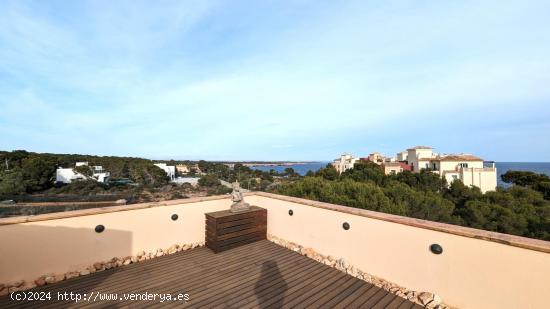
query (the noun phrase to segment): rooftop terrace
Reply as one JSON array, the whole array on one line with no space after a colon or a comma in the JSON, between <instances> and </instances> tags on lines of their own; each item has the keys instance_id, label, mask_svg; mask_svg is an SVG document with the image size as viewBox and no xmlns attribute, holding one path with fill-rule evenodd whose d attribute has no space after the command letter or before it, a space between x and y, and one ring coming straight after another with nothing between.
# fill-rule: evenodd
<instances>
[{"instance_id":1,"label":"rooftop terrace","mask_svg":"<svg viewBox=\"0 0 550 309\"><path fill-rule=\"evenodd\" d=\"M267 209L267 231L269 239L215 254L206 248L196 246L205 242L205 213L228 209L231 203L229 196L220 196L91 209L41 215L0 219L0 291L4 294L21 290L40 291L127 293L143 292L156 293L188 293L191 307L300 307L333 307L337 305L352 307L394 306L407 308L424 304L428 307L437 307L441 301L447 305L460 308L546 308L550 292L550 242L479 230L260 192L252 192L245 197L248 203ZM9 296L1 299L0 308L36 306L38 302L28 303L9 300ZM132 302L115 302L111 304L144 307L152 304L136 300ZM104 306L108 303L85 302L70 306ZM59 307L51 300L39 303L40 307ZM166 306L181 306L180 301L154 304Z\"/></svg>"},{"instance_id":2,"label":"rooftop terrace","mask_svg":"<svg viewBox=\"0 0 550 309\"><path fill-rule=\"evenodd\" d=\"M69 300L48 302L44 308L66 305L77 308L127 307L144 308L152 305L163 307L214 308L260 308L302 307L336 308L353 307L393 308L422 308L414 303L380 288L268 241L264 240L216 254L204 247L194 249L88 275L33 289L34 292L49 291L56 294L71 291L83 295L92 292L110 294L116 293L120 299L124 293L170 293L174 295L178 293L188 293L190 299L186 302L181 300L161 302L157 301L81 301L77 303ZM36 306L35 302L13 302L6 296L0 299L0 308L32 308Z\"/></svg>"}]
</instances>

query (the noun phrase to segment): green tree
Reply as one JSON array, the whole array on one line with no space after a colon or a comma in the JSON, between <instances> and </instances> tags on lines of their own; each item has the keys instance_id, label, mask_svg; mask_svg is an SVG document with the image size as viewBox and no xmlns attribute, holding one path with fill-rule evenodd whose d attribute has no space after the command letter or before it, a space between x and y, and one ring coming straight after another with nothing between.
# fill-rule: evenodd
<instances>
[{"instance_id":1,"label":"green tree","mask_svg":"<svg viewBox=\"0 0 550 309\"><path fill-rule=\"evenodd\" d=\"M480 199L483 195L478 187L469 187L464 185L462 181L456 180L451 183L449 187L444 193L444 197L454 203L458 209L462 209L467 201Z\"/></svg>"},{"instance_id":2,"label":"green tree","mask_svg":"<svg viewBox=\"0 0 550 309\"><path fill-rule=\"evenodd\" d=\"M316 176L319 176L327 180L335 180L339 179L339 174L334 167L330 164L328 164L325 168L321 168L321 169L317 171Z\"/></svg>"},{"instance_id":3,"label":"green tree","mask_svg":"<svg viewBox=\"0 0 550 309\"><path fill-rule=\"evenodd\" d=\"M505 183L512 183L519 186L525 186L532 187L536 185L541 182L549 182L550 178L544 174L538 174L533 172L527 171L508 171L500 177Z\"/></svg>"},{"instance_id":4,"label":"green tree","mask_svg":"<svg viewBox=\"0 0 550 309\"><path fill-rule=\"evenodd\" d=\"M51 187L53 184L56 168L54 163L47 160L43 158L33 156L28 158L23 159L22 164L22 168L21 170L27 192L31 193L31 192L44 190Z\"/></svg>"},{"instance_id":5,"label":"green tree","mask_svg":"<svg viewBox=\"0 0 550 309\"><path fill-rule=\"evenodd\" d=\"M284 175L288 177L296 177L297 174L299 176L295 171L293 168L289 167L284 169Z\"/></svg>"},{"instance_id":6,"label":"green tree","mask_svg":"<svg viewBox=\"0 0 550 309\"><path fill-rule=\"evenodd\" d=\"M220 180L213 174L205 174L207 175L203 175L198 181L198 183L200 186L207 187L212 187L219 186L220 184Z\"/></svg>"},{"instance_id":7,"label":"green tree","mask_svg":"<svg viewBox=\"0 0 550 309\"><path fill-rule=\"evenodd\" d=\"M90 166L86 165L82 165L74 168L72 169L76 172L88 177L91 177L93 174L93 172Z\"/></svg>"},{"instance_id":8,"label":"green tree","mask_svg":"<svg viewBox=\"0 0 550 309\"><path fill-rule=\"evenodd\" d=\"M24 194L26 192L26 188L24 184L23 175L20 168L16 167L7 172L1 173L0 184L0 196L5 195L5 196L14 195Z\"/></svg>"},{"instance_id":9,"label":"green tree","mask_svg":"<svg viewBox=\"0 0 550 309\"><path fill-rule=\"evenodd\" d=\"M387 177L384 172L382 168L378 165L372 162L359 162L355 164L353 169L350 169L342 173L341 178L350 178L356 181L371 181L380 186L384 185L387 180Z\"/></svg>"},{"instance_id":10,"label":"green tree","mask_svg":"<svg viewBox=\"0 0 550 309\"><path fill-rule=\"evenodd\" d=\"M504 174L501 177L502 180L507 183L512 183L518 186L525 186L542 193L545 199L550 200L550 177L544 174L538 174L533 172L527 171L509 171Z\"/></svg>"}]
</instances>

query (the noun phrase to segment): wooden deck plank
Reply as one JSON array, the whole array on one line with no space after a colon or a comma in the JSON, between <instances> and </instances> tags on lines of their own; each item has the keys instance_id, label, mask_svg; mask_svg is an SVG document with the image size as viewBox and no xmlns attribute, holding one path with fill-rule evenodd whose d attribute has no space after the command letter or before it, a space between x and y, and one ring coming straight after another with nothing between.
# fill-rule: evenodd
<instances>
[{"instance_id":1,"label":"wooden deck plank","mask_svg":"<svg viewBox=\"0 0 550 309\"><path fill-rule=\"evenodd\" d=\"M226 303L233 308L253 308L259 306L261 302L263 308L273 303L278 303L288 291L291 291L293 287L302 282L305 275L315 278L327 270L326 269L315 264L307 263L307 269L305 268L301 269L290 276L283 276L277 280L274 286L271 282L259 286L246 298L238 300L233 300Z\"/></svg>"},{"instance_id":2,"label":"wooden deck plank","mask_svg":"<svg viewBox=\"0 0 550 309\"><path fill-rule=\"evenodd\" d=\"M279 283L264 290L260 289L260 293L253 291L252 295L244 299L236 300L232 300L228 303L231 307L240 308L248 307L252 308L259 305L260 301L264 307L266 307L273 303L279 302L284 296L296 288L294 287L304 280L304 277L308 276L307 280L314 280L327 271L326 269L315 265L312 270L303 271L297 272L292 278L282 278Z\"/></svg>"},{"instance_id":3,"label":"wooden deck plank","mask_svg":"<svg viewBox=\"0 0 550 309\"><path fill-rule=\"evenodd\" d=\"M378 293L381 289L379 287L373 286L369 289L369 290L362 294L349 304L349 308L357 308L361 307L364 303L374 295Z\"/></svg>"},{"instance_id":4,"label":"wooden deck plank","mask_svg":"<svg viewBox=\"0 0 550 309\"><path fill-rule=\"evenodd\" d=\"M277 292L301 273L305 272L313 274L319 265L309 263L305 260L301 259L295 259L290 263L281 259L276 260L270 259L270 263L276 262L275 265L262 266L261 272L253 280L249 280L246 284L240 284L227 291L225 295L217 295L214 300L209 302L208 306L212 308L216 306L231 306L231 302L241 301L242 303L239 308L258 297L262 297L274 287L278 287ZM239 298L224 297L233 293L239 293Z\"/></svg>"},{"instance_id":5,"label":"wooden deck plank","mask_svg":"<svg viewBox=\"0 0 550 309\"><path fill-rule=\"evenodd\" d=\"M364 284L357 290L334 306L333 308L336 309L340 309L349 308L349 305L355 301L357 299L374 287L372 284Z\"/></svg>"},{"instance_id":6,"label":"wooden deck plank","mask_svg":"<svg viewBox=\"0 0 550 309\"><path fill-rule=\"evenodd\" d=\"M395 309L399 308L401 304L405 301L405 299L400 297L396 297L384 308L389 309Z\"/></svg>"},{"instance_id":7,"label":"wooden deck plank","mask_svg":"<svg viewBox=\"0 0 550 309\"><path fill-rule=\"evenodd\" d=\"M250 281L257 282L260 278L261 274L260 262L257 262L250 266L250 270L237 276L229 277L224 280L216 281L215 284L210 284L202 288L195 286L189 292L193 294L194 301L191 307L204 303L210 303L216 300L220 297L231 295L233 290L237 290L238 293L248 286ZM291 260L291 255L282 255L280 266L285 269L300 266L295 264L295 261ZM272 274L276 270L272 269L268 271L268 275ZM282 260L286 258L286 261Z\"/></svg>"},{"instance_id":8,"label":"wooden deck plank","mask_svg":"<svg viewBox=\"0 0 550 309\"><path fill-rule=\"evenodd\" d=\"M324 308L331 309L348 297L364 285L364 281L358 279L354 281L353 281L352 285L347 288L343 291L342 291L337 295L333 297L328 301L321 305L320 308Z\"/></svg>"},{"instance_id":9,"label":"wooden deck plank","mask_svg":"<svg viewBox=\"0 0 550 309\"><path fill-rule=\"evenodd\" d=\"M130 301L74 302L74 301L20 302L11 301L8 296L0 297L0 308L102 308L106 307L125 308L165 307L170 308L276 308L284 307L345 308L371 307L404 308L416 308L413 303L367 283L266 240L256 242L215 254L208 248L197 248L79 277L33 289L32 291L64 292L85 293L94 292L116 293L120 296L124 293L169 293L173 295L180 293L188 293L190 297L189 302Z\"/></svg>"},{"instance_id":10,"label":"wooden deck plank","mask_svg":"<svg viewBox=\"0 0 550 309\"><path fill-rule=\"evenodd\" d=\"M197 277L196 280L190 280L186 278L185 285L169 283L163 286L159 286L158 289L169 293L180 292L177 290L173 290L172 286L179 286L179 289L184 288L186 292L193 295L194 303L203 299L202 294L207 293L212 293L215 295L206 295L207 298L211 298L219 293L223 290L224 286L218 286L223 283L231 284L240 278L246 279L254 270L254 268L244 267L238 267L231 265L232 266L227 266L214 273L212 281L204 278ZM287 250L278 250L278 254L283 258L292 253ZM253 261L260 258L253 257L246 257L251 261L240 261L244 264L253 264ZM279 256L274 252L267 253L273 258L277 258ZM225 269L231 270L231 272L225 273L220 272Z\"/></svg>"},{"instance_id":11,"label":"wooden deck plank","mask_svg":"<svg viewBox=\"0 0 550 309\"><path fill-rule=\"evenodd\" d=\"M254 273L253 276L249 276L240 281L235 281L205 298L200 302L194 303L190 308L199 308L202 306L211 308L216 305L221 301L227 300L229 298L233 295L239 294L239 298L243 297L242 293L246 291L254 291L257 283L261 284L263 280L271 281L280 278L284 278L283 275L295 271L299 271L303 269L307 270L312 266L305 263L296 263L296 261L282 261L277 265L266 271L262 270Z\"/></svg>"},{"instance_id":12,"label":"wooden deck plank","mask_svg":"<svg viewBox=\"0 0 550 309\"><path fill-rule=\"evenodd\" d=\"M35 290L42 291L48 290L54 292L71 290L76 292L77 289L91 288L100 283L102 287L109 287L108 283L111 282L115 285L119 286L126 281L137 281L142 279L146 279L151 275L151 271L158 271L159 273L170 271L169 264L176 263L181 264L181 267L198 268L202 267L197 261L206 261L214 263L216 258L220 259L221 256L214 255L206 248L198 248L192 250L175 254L144 261L126 266L95 273L90 276L75 278L54 284L41 287ZM241 253L246 254L250 250L242 249ZM239 254L236 249L235 254Z\"/></svg>"},{"instance_id":13,"label":"wooden deck plank","mask_svg":"<svg viewBox=\"0 0 550 309\"><path fill-rule=\"evenodd\" d=\"M315 296L321 296L315 300L312 298L310 302L303 304L306 306L317 308L321 307L321 306L335 297L340 294L345 293L346 289L350 287L355 282L356 278L350 276L346 276L345 280L340 283L335 284L331 291L323 291L323 293Z\"/></svg>"},{"instance_id":14,"label":"wooden deck plank","mask_svg":"<svg viewBox=\"0 0 550 309\"><path fill-rule=\"evenodd\" d=\"M336 271L338 272L330 272L325 276L309 284L304 284L300 286L297 291L285 298L283 306L285 308L292 308L297 306L301 306L301 303L308 300L311 297L318 293L325 288L330 290L330 287L333 283L347 277L342 272Z\"/></svg>"},{"instance_id":15,"label":"wooden deck plank","mask_svg":"<svg viewBox=\"0 0 550 309\"><path fill-rule=\"evenodd\" d=\"M410 309L414 307L415 303L409 301L405 301L399 305L398 309Z\"/></svg>"},{"instance_id":16,"label":"wooden deck plank","mask_svg":"<svg viewBox=\"0 0 550 309\"><path fill-rule=\"evenodd\" d=\"M372 308L375 309L383 309L387 307L392 301L394 299L398 296L395 295L390 293L387 293L384 297L377 302Z\"/></svg>"},{"instance_id":17,"label":"wooden deck plank","mask_svg":"<svg viewBox=\"0 0 550 309\"><path fill-rule=\"evenodd\" d=\"M382 299L386 296L387 296L388 292L383 289L379 289L377 293L371 296L367 301L360 305L363 307L366 308L371 308Z\"/></svg>"},{"instance_id":18,"label":"wooden deck plank","mask_svg":"<svg viewBox=\"0 0 550 309\"><path fill-rule=\"evenodd\" d=\"M262 247L263 250L258 251L244 250L235 253L235 256L231 255L225 261L216 256L216 260L210 259L208 263L212 264L207 269L199 265L207 262L204 260L183 264L177 267L175 272L172 264L168 264L163 268L153 268L154 271L147 271L143 273L145 277L135 276L126 276L123 278L117 278L108 282L102 282L98 285L89 287L87 289L79 288L71 291L87 293L91 289L97 291L115 293L121 293L129 291L151 291L152 285L157 282L171 282L171 279L178 276L182 273L185 273L186 282L189 282L197 276L205 281L207 277L216 273L217 269L227 267L225 264L229 262L229 265L239 266L240 261L233 262L241 259L245 256L260 257L265 254L271 254L271 250L266 247ZM211 256L210 250L206 248L201 248L206 253L205 257ZM130 265L134 265L139 272L139 263ZM93 304L83 305L84 308ZM140 284L141 278L145 280Z\"/></svg>"},{"instance_id":19,"label":"wooden deck plank","mask_svg":"<svg viewBox=\"0 0 550 309\"><path fill-rule=\"evenodd\" d=\"M358 279L354 279L356 280L352 280L351 285L348 286L341 291L336 295L332 297L327 301L322 304L319 305L319 308L334 308L334 306L342 301L342 300L347 298L347 297L358 289L365 284L365 282Z\"/></svg>"},{"instance_id":20,"label":"wooden deck plank","mask_svg":"<svg viewBox=\"0 0 550 309\"><path fill-rule=\"evenodd\" d=\"M177 272L165 277L159 277L153 282L148 282L146 285L137 287L127 287L124 289L118 288L116 292L123 292L131 289L136 292L149 292L168 293L175 294L183 291L193 295L193 300L197 299L196 291L207 291L217 293L218 289L211 284L217 283L217 284L238 278L243 276L247 276L255 267L250 265L243 255L238 262L234 264L214 266L205 271L199 271L185 277L183 282ZM249 254L246 258L251 259L260 258L266 254L277 256L275 254L283 255L289 252L281 251L276 252L272 250L263 253ZM126 304L132 304L136 303L138 307L140 303L147 304L151 303L139 301L131 301Z\"/></svg>"}]
</instances>

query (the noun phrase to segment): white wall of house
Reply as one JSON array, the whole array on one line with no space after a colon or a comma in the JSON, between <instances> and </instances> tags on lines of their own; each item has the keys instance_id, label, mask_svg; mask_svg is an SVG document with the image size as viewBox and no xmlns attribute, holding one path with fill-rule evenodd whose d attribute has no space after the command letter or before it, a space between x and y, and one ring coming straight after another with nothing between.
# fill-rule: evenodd
<instances>
[{"instance_id":1,"label":"white wall of house","mask_svg":"<svg viewBox=\"0 0 550 309\"><path fill-rule=\"evenodd\" d=\"M355 158L350 154L344 154L338 159L334 160L332 164L339 174L349 169L352 169L357 161L359 161L359 158Z\"/></svg>"},{"instance_id":2,"label":"white wall of house","mask_svg":"<svg viewBox=\"0 0 550 309\"><path fill-rule=\"evenodd\" d=\"M431 169L442 177L446 179L449 184L456 180L461 180L466 186L478 186L482 192L492 191L496 190L497 184L497 177L496 168L485 168L483 160L470 155L437 155L433 153L433 149L427 148L415 148L407 149L407 158L408 164L412 166L414 172L418 172L422 169ZM402 153L398 153L398 159L403 158Z\"/></svg>"},{"instance_id":3,"label":"white wall of house","mask_svg":"<svg viewBox=\"0 0 550 309\"><path fill-rule=\"evenodd\" d=\"M430 148L424 149L426 148L410 148L412 149L407 149L407 160L409 164L413 167L413 172L417 172L421 170L419 169L426 168L425 163L430 163L427 161L419 161L419 159L423 159L430 158L434 157L433 151L434 150Z\"/></svg>"},{"instance_id":4,"label":"white wall of house","mask_svg":"<svg viewBox=\"0 0 550 309\"><path fill-rule=\"evenodd\" d=\"M85 175L78 173L73 170L73 168L58 168L56 171L56 182L61 182L67 184L73 182L71 181L80 180L84 180L87 178Z\"/></svg>"},{"instance_id":5,"label":"white wall of house","mask_svg":"<svg viewBox=\"0 0 550 309\"><path fill-rule=\"evenodd\" d=\"M402 151L404 152L399 152L396 157L397 161L407 161L408 156L408 152L406 151Z\"/></svg>"},{"instance_id":6,"label":"white wall of house","mask_svg":"<svg viewBox=\"0 0 550 309\"><path fill-rule=\"evenodd\" d=\"M95 179L99 182L105 183L109 181L110 174L109 172L95 173L94 171L93 178Z\"/></svg>"},{"instance_id":7,"label":"white wall of house","mask_svg":"<svg viewBox=\"0 0 550 309\"><path fill-rule=\"evenodd\" d=\"M497 183L496 168L464 168L460 170L460 177L463 183L468 186L475 186L480 188L481 192L493 191L497 188Z\"/></svg>"},{"instance_id":8,"label":"white wall of house","mask_svg":"<svg viewBox=\"0 0 550 309\"><path fill-rule=\"evenodd\" d=\"M483 168L483 161L439 161L438 163L439 168L437 169L440 171L444 171L457 170L462 167L473 168Z\"/></svg>"},{"instance_id":9,"label":"white wall of house","mask_svg":"<svg viewBox=\"0 0 550 309\"><path fill-rule=\"evenodd\" d=\"M92 177L88 177L82 174L77 172L72 168L58 168L56 171L56 182L59 182L67 184L73 181L78 180L84 180L88 179L93 180L104 183L108 182L110 177L110 173L104 170L102 166L91 166L92 173ZM85 166L89 166L88 162L76 162L74 167Z\"/></svg>"},{"instance_id":10,"label":"white wall of house","mask_svg":"<svg viewBox=\"0 0 550 309\"><path fill-rule=\"evenodd\" d=\"M155 163L154 165L164 170L169 178L172 183L175 179L176 173L175 166L169 166L165 163Z\"/></svg>"},{"instance_id":11,"label":"white wall of house","mask_svg":"<svg viewBox=\"0 0 550 309\"><path fill-rule=\"evenodd\" d=\"M479 187L482 192L493 191L497 188L497 177L496 168L485 168L483 165L483 161L439 161L440 166L439 173L446 179L449 184L458 179L462 181L467 186L474 186Z\"/></svg>"}]
</instances>

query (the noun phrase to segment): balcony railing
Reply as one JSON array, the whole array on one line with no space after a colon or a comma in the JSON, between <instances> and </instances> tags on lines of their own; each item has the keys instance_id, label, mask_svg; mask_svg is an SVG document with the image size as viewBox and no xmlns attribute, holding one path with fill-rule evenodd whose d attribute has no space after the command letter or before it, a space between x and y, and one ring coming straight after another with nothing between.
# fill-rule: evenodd
<instances>
[{"instance_id":1,"label":"balcony railing","mask_svg":"<svg viewBox=\"0 0 550 309\"><path fill-rule=\"evenodd\" d=\"M550 242L479 230L290 197L258 192L246 195L247 203L268 209L268 233L276 243L292 244L307 256L321 256L346 265L345 269L364 272L366 277L380 278L411 291L426 291L439 295L445 304L460 308L546 308L549 304L547 296L550 292ZM198 244L205 241L205 213L228 209L231 203L227 196L210 197L72 211L33 216L0 219L0 283L8 284L20 280L31 282L46 274L62 274L80 271L98 262L138 255L142 252L157 252L159 248L172 248L176 244Z\"/></svg>"}]
</instances>

